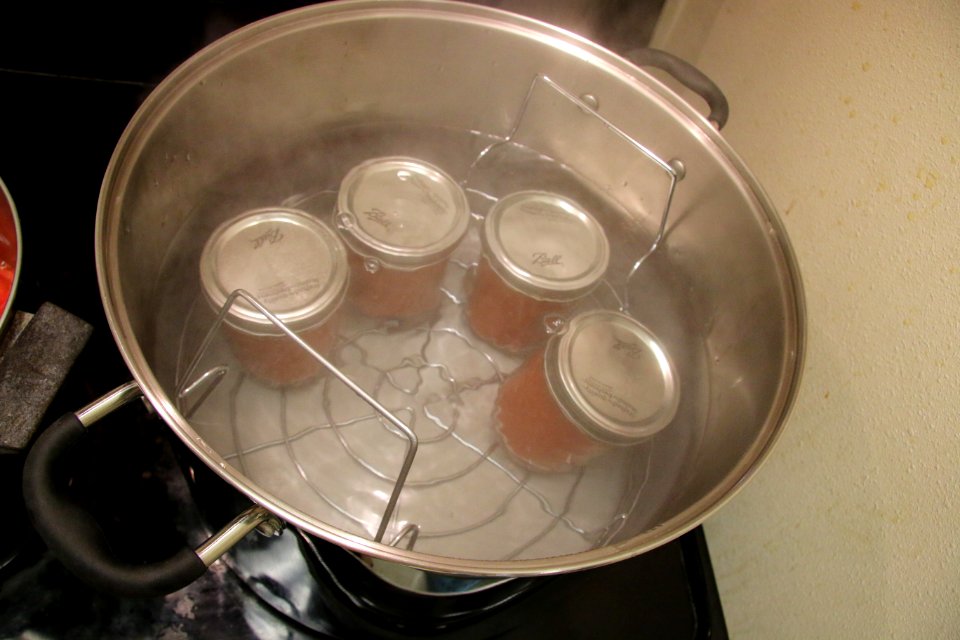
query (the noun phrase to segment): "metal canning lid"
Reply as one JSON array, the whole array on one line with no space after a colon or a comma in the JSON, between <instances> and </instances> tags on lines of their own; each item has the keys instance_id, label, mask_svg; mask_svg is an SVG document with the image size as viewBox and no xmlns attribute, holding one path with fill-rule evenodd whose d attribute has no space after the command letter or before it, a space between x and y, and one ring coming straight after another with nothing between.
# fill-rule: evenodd
<instances>
[{"instance_id":1,"label":"metal canning lid","mask_svg":"<svg viewBox=\"0 0 960 640\"><path fill-rule=\"evenodd\" d=\"M297 210L280 208L266 208L252 211L219 226L207 241L200 259L201 286L214 310L220 310L233 290L242 289L248 292L289 327L296 330L307 328L324 320L338 307L345 294L348 275L345 249L334 231L315 217ZM281 334L281 330L243 298L238 298L231 307L227 319L230 324L250 332L264 334Z\"/></svg>"},{"instance_id":2,"label":"metal canning lid","mask_svg":"<svg viewBox=\"0 0 960 640\"><path fill-rule=\"evenodd\" d=\"M589 292L603 276L609 264L610 249L605 233L597 221L576 203L559 195L537 191L525 191L511 194L501 199L486 216L482 236L485 252L492 267L506 282L521 292L535 297L560 301L575 299Z\"/></svg>"},{"instance_id":3,"label":"metal canning lid","mask_svg":"<svg viewBox=\"0 0 960 640\"><path fill-rule=\"evenodd\" d=\"M469 208L465 193L451 177L438 168L416 159L404 157L389 157L370 160L353 168L342 181L338 196L336 223L345 242L359 254L377 259L390 266L410 269L436 262L449 255L466 232L469 221Z\"/></svg>"},{"instance_id":4,"label":"metal canning lid","mask_svg":"<svg viewBox=\"0 0 960 640\"><path fill-rule=\"evenodd\" d=\"M545 370L552 393L564 411L585 433L597 440L616 445L624 445L636 443L658 432L673 420L679 404L679 385L672 362L656 338L642 324L622 313L604 310L587 312L574 317L563 334L552 337L547 347Z\"/></svg>"}]
</instances>

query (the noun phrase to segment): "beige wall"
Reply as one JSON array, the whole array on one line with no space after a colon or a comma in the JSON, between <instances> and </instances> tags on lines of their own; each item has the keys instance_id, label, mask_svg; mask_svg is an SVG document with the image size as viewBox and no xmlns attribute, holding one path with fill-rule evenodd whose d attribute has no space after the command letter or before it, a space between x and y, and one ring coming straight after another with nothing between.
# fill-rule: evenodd
<instances>
[{"instance_id":1,"label":"beige wall","mask_svg":"<svg viewBox=\"0 0 960 640\"><path fill-rule=\"evenodd\" d=\"M955 0L708 0L671 2L653 44L688 56L724 89L731 103L731 120L724 132L777 204L799 258L808 298L809 342L807 365L800 398L776 452L750 485L705 526L730 630L733 638L960 638L960 226L960 4Z\"/></svg>"}]
</instances>

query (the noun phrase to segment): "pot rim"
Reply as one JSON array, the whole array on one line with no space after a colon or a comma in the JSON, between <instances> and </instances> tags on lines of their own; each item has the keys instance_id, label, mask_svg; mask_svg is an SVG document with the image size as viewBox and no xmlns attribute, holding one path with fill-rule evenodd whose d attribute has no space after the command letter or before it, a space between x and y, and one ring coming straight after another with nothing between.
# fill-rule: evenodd
<instances>
[{"instance_id":1,"label":"pot rim","mask_svg":"<svg viewBox=\"0 0 960 640\"><path fill-rule=\"evenodd\" d=\"M796 257L774 205L735 151L705 118L665 84L623 58L578 35L540 21L492 8L442 0L344 0L290 11L250 24L205 47L166 77L143 103L121 136L106 171L99 196L96 226L96 262L101 298L110 329L126 363L152 406L190 449L226 481L250 499L293 526L361 554L441 573L483 576L533 576L557 574L600 566L635 556L670 542L696 527L732 499L768 459L798 395L806 341L806 314L802 283ZM750 191L758 210L762 211L783 262L785 297L790 317L785 319L786 351L774 401L759 436L725 480L668 520L629 539L575 554L546 558L501 561L457 559L393 547L327 525L260 489L202 440L163 391L139 346L130 321L118 273L115 248L107 240L119 234L119 215L109 215L130 179L130 158L135 158L152 126L202 73L230 58L234 53L299 28L307 28L317 20L346 21L373 13L380 17L433 14L450 19L469 20L519 32L572 55L587 59L634 87L650 91L693 126L704 141L716 147L730 168Z\"/></svg>"}]
</instances>

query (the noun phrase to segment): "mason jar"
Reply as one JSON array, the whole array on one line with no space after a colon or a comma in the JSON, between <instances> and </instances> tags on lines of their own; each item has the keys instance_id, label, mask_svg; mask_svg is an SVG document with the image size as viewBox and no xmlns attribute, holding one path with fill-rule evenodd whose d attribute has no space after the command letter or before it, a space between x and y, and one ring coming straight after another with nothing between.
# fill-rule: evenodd
<instances>
[{"instance_id":1,"label":"mason jar","mask_svg":"<svg viewBox=\"0 0 960 640\"><path fill-rule=\"evenodd\" d=\"M265 208L249 212L221 224L208 239L200 258L200 277L202 291L213 310L219 313L234 290L243 289L321 355L329 356L336 342L341 309L349 279L345 248L335 232L318 218L298 210L283 208ZM308 381L323 372L323 365L244 298L238 297L230 307L222 326L230 347L243 369L261 380L273 385L289 385Z\"/></svg>"},{"instance_id":2,"label":"mason jar","mask_svg":"<svg viewBox=\"0 0 960 640\"><path fill-rule=\"evenodd\" d=\"M467 320L477 336L505 351L520 352L544 342L548 335L544 320L550 316L566 313L572 304L589 293L601 280L608 267L610 255L609 243L601 226L592 216L575 202L559 195L538 191L524 191L509 195L498 201L485 218L481 235L483 250L476 272L467 306Z\"/></svg>"},{"instance_id":3,"label":"mason jar","mask_svg":"<svg viewBox=\"0 0 960 640\"><path fill-rule=\"evenodd\" d=\"M562 333L552 336L545 347L535 352L503 382L496 403L496 425L504 446L518 461L535 470L555 472L573 469L614 448L632 446L648 439L673 422L679 402L679 386L674 366L658 340L646 327L631 317L615 311L599 310L573 316Z\"/></svg>"},{"instance_id":4,"label":"mason jar","mask_svg":"<svg viewBox=\"0 0 960 640\"><path fill-rule=\"evenodd\" d=\"M425 162L407 157L388 157L369 160L353 168L341 182L335 216L336 226L347 247L351 273L350 302L361 313L370 317L407 319L427 316L438 308L442 299L441 285L448 259L466 232L469 221L469 209L466 195L458 184L441 169Z\"/></svg>"}]
</instances>

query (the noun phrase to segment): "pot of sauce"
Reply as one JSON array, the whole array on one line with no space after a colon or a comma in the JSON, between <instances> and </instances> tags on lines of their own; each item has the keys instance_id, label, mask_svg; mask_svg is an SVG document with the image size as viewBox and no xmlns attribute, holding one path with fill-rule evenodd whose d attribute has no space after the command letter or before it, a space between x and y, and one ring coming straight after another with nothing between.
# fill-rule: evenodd
<instances>
[{"instance_id":1,"label":"pot of sauce","mask_svg":"<svg viewBox=\"0 0 960 640\"><path fill-rule=\"evenodd\" d=\"M13 314L13 301L16 291L22 257L22 242L19 221L13 201L4 183L0 179L0 336L2 336Z\"/></svg>"}]
</instances>

